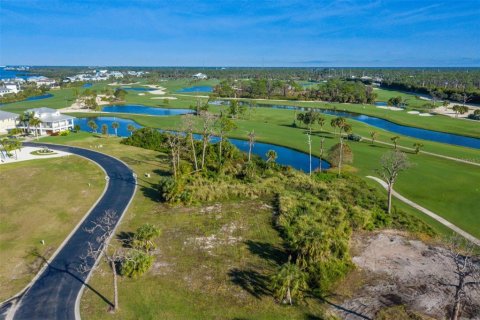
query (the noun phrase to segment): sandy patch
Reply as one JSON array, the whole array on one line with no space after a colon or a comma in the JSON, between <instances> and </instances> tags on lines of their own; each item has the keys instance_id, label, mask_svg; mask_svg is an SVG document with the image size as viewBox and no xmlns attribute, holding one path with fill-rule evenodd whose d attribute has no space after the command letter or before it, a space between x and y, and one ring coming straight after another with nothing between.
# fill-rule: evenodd
<instances>
[{"instance_id":1,"label":"sandy patch","mask_svg":"<svg viewBox=\"0 0 480 320\"><path fill-rule=\"evenodd\" d=\"M403 109L398 107L388 106L376 106L377 108L390 110L395 111L401 111L405 109Z\"/></svg>"},{"instance_id":2,"label":"sandy patch","mask_svg":"<svg viewBox=\"0 0 480 320\"><path fill-rule=\"evenodd\" d=\"M470 105L465 105L468 107L468 111L464 114L462 115L460 114L456 115L452 108L453 108L454 105L461 105L458 103L451 103L445 108L444 106L440 106L434 109L435 113L436 113L448 116L455 118L468 118L469 115L474 113L474 111L480 109L480 107L478 107Z\"/></svg>"},{"instance_id":3,"label":"sandy patch","mask_svg":"<svg viewBox=\"0 0 480 320\"><path fill-rule=\"evenodd\" d=\"M140 82L128 83L122 83L114 82L107 85L114 86L125 86L138 84Z\"/></svg>"},{"instance_id":4,"label":"sandy patch","mask_svg":"<svg viewBox=\"0 0 480 320\"><path fill-rule=\"evenodd\" d=\"M85 112L95 112L97 111L87 108L81 99L77 99L75 103L74 102L71 106L64 108L58 110L61 112L78 112L76 111ZM103 98L107 97L107 95L98 95L96 98L96 102L99 106L108 105L112 103L109 101L102 101L102 97Z\"/></svg>"},{"instance_id":5,"label":"sandy patch","mask_svg":"<svg viewBox=\"0 0 480 320\"><path fill-rule=\"evenodd\" d=\"M444 284L454 284L458 282L455 273L455 266L446 249L429 245L417 240L412 240L395 231L385 232L367 236L355 236L353 240L353 252L357 252L352 259L356 266L368 275L368 281L350 297L342 303L341 307L361 314L372 319L378 311L385 307L397 305L405 305L409 309L432 317L436 319L443 319L447 317L447 310L452 307L454 296L454 287ZM480 292L470 291L470 296L476 303L478 307L468 315L464 313L463 316L472 319L480 319ZM340 312L343 318L352 319L350 313Z\"/></svg>"},{"instance_id":6,"label":"sandy patch","mask_svg":"<svg viewBox=\"0 0 480 320\"><path fill-rule=\"evenodd\" d=\"M146 95L144 94L146 93L140 93L137 95L142 96Z\"/></svg>"},{"instance_id":7,"label":"sandy patch","mask_svg":"<svg viewBox=\"0 0 480 320\"><path fill-rule=\"evenodd\" d=\"M36 147L22 147L21 150L17 150L15 158L15 151L12 152L12 157L6 157L5 151L0 151L0 165L5 164L23 161L38 159L61 157L70 155L70 153L59 151L54 150L54 153L45 155L32 155L31 152L37 151L43 149Z\"/></svg>"},{"instance_id":8,"label":"sandy patch","mask_svg":"<svg viewBox=\"0 0 480 320\"><path fill-rule=\"evenodd\" d=\"M428 113L419 113L418 115L423 117L427 117L434 116L432 114Z\"/></svg>"},{"instance_id":9,"label":"sandy patch","mask_svg":"<svg viewBox=\"0 0 480 320\"><path fill-rule=\"evenodd\" d=\"M155 100L161 100L165 99L170 100L176 100L179 98L175 97L153 97L150 99Z\"/></svg>"},{"instance_id":10,"label":"sandy patch","mask_svg":"<svg viewBox=\"0 0 480 320\"><path fill-rule=\"evenodd\" d=\"M420 114L420 112L418 111L409 111L406 113L416 115Z\"/></svg>"}]
</instances>

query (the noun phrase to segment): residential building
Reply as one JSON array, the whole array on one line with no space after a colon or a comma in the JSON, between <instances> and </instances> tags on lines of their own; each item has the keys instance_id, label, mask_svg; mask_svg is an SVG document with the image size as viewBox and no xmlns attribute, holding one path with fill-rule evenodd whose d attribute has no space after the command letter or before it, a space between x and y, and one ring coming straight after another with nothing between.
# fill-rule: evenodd
<instances>
[{"instance_id":1,"label":"residential building","mask_svg":"<svg viewBox=\"0 0 480 320\"><path fill-rule=\"evenodd\" d=\"M17 117L18 119L18 114L4 111L0 110L0 133L7 133L10 129L14 129L16 127Z\"/></svg>"},{"instance_id":2,"label":"residential building","mask_svg":"<svg viewBox=\"0 0 480 320\"><path fill-rule=\"evenodd\" d=\"M4 86L0 86L0 96L3 96L7 94L12 93L12 91Z\"/></svg>"},{"instance_id":3,"label":"residential building","mask_svg":"<svg viewBox=\"0 0 480 320\"><path fill-rule=\"evenodd\" d=\"M206 74L200 73L196 73L198 74L194 74L193 77L193 78L201 80L207 79L208 78Z\"/></svg>"},{"instance_id":4,"label":"residential building","mask_svg":"<svg viewBox=\"0 0 480 320\"><path fill-rule=\"evenodd\" d=\"M62 114L57 110L43 107L41 108L30 109L25 112L33 113L35 117L39 118L42 122L38 128L32 128L32 127L22 123L18 123L17 127L23 129L28 129L30 133L35 134L35 129L38 135L49 135L54 133L68 130L72 130L74 126L74 117Z\"/></svg>"}]
</instances>

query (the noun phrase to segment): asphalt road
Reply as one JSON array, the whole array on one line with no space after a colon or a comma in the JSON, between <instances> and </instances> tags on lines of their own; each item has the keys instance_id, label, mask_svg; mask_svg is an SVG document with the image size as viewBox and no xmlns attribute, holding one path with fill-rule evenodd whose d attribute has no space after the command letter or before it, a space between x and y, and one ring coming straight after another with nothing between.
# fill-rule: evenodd
<instances>
[{"instance_id":1,"label":"asphalt road","mask_svg":"<svg viewBox=\"0 0 480 320\"><path fill-rule=\"evenodd\" d=\"M82 156L96 162L106 171L109 178L107 189L103 196L69 240L48 266L20 299L13 317L14 320L27 319L53 319L64 320L75 319L75 303L88 273L82 273L77 270L82 262L80 258L86 255L88 241L98 246L95 240L98 234L87 233L84 229L92 226L92 221L96 221L105 211L110 209L117 212L116 219L117 224L134 194L136 183L132 170L122 162L112 157L93 151L69 146L47 145L50 149L63 151ZM24 143L25 146L39 146L35 143ZM88 263L91 267L95 262L91 259ZM31 214L35 214L35 208L32 208ZM48 182L46 182L46 188L48 188Z\"/></svg>"}]
</instances>

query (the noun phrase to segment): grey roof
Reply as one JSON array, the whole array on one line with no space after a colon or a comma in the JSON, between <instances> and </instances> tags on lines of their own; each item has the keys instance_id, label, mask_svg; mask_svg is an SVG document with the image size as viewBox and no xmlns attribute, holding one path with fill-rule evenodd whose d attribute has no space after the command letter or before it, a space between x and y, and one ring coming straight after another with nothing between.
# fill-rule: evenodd
<instances>
[{"instance_id":1,"label":"grey roof","mask_svg":"<svg viewBox=\"0 0 480 320\"><path fill-rule=\"evenodd\" d=\"M61 114L57 116L45 116L40 118L42 122L55 122L65 120L74 119L74 117Z\"/></svg>"},{"instance_id":2,"label":"grey roof","mask_svg":"<svg viewBox=\"0 0 480 320\"><path fill-rule=\"evenodd\" d=\"M26 110L27 112L44 113L54 113L58 112L58 110L50 108L45 107L41 107L39 108L35 108Z\"/></svg>"},{"instance_id":3,"label":"grey roof","mask_svg":"<svg viewBox=\"0 0 480 320\"><path fill-rule=\"evenodd\" d=\"M18 114L4 111L0 110L0 120L13 119L14 119L18 118Z\"/></svg>"}]
</instances>

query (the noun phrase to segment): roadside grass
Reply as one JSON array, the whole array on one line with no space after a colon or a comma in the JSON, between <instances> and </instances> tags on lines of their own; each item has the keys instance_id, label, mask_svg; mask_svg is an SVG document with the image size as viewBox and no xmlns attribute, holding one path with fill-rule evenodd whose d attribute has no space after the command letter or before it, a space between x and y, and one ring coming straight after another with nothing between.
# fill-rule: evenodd
<instances>
[{"instance_id":1,"label":"roadside grass","mask_svg":"<svg viewBox=\"0 0 480 320\"><path fill-rule=\"evenodd\" d=\"M59 158L32 160L0 165L0 179L2 183L0 190L0 262L0 302L17 293L33 278L42 264L42 260L29 254L35 249L46 258L50 257L75 226L88 211L102 193L105 183L103 171L99 167L87 160L73 156ZM40 244L43 239L46 245Z\"/></svg>"}]
</instances>

